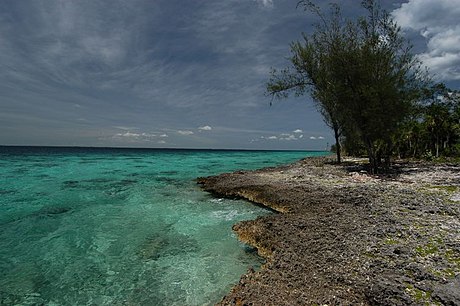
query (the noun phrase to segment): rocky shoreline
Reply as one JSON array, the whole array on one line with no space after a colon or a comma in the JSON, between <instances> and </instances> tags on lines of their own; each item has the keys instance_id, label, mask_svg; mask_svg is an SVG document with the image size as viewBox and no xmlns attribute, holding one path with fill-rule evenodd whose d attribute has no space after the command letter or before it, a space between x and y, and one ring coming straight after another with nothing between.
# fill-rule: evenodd
<instances>
[{"instance_id":1,"label":"rocky shoreline","mask_svg":"<svg viewBox=\"0 0 460 306\"><path fill-rule=\"evenodd\" d=\"M344 165L334 165L328 158L309 158L290 165L253 171L240 171L196 180L204 190L220 197L241 198L269 207L279 213L236 224L234 228L240 240L257 248L259 254L265 258L266 262L260 271L249 270L227 296L218 304L223 305L460 305L460 166L456 165L409 162L395 164L392 174L384 176L370 176L365 171L361 160L348 160Z\"/></svg>"}]
</instances>

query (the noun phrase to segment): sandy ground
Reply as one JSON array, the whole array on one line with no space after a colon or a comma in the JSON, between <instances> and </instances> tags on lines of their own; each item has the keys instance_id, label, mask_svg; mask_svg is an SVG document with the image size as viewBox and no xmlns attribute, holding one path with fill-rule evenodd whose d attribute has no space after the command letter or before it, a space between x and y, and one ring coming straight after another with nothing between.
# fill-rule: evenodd
<instances>
[{"instance_id":1,"label":"sandy ground","mask_svg":"<svg viewBox=\"0 0 460 306\"><path fill-rule=\"evenodd\" d=\"M325 158L310 158L290 165L253 171L240 171L197 180L203 189L219 197L242 198L269 207L279 213L239 223L234 226L240 240L255 247L267 261L260 271L249 270L228 295L223 298L220 305L460 305L460 165L417 163L396 163L390 176L369 176L360 160L348 160L344 165L335 165Z\"/></svg>"}]
</instances>

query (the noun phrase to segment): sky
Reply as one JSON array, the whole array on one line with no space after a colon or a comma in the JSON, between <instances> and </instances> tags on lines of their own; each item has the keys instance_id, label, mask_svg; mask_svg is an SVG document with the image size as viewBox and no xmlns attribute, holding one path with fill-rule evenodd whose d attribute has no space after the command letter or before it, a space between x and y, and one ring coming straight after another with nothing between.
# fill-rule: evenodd
<instances>
[{"instance_id":1,"label":"sky","mask_svg":"<svg viewBox=\"0 0 460 306\"><path fill-rule=\"evenodd\" d=\"M315 19L301 9L296 9L298 0L25 0L0 0L0 145L33 145L236 149L283 149L324 150L334 142L330 129L325 125L312 100L307 96L272 101L264 92L271 68L281 69L288 66L289 44L301 38L301 32L311 33ZM460 0L408 0L382 1L382 6L390 11L414 46L414 51L429 69L435 80L444 82L453 89L460 89ZM349 16L360 14L359 0L342 0L344 13ZM318 1L323 7L326 1Z\"/></svg>"}]
</instances>

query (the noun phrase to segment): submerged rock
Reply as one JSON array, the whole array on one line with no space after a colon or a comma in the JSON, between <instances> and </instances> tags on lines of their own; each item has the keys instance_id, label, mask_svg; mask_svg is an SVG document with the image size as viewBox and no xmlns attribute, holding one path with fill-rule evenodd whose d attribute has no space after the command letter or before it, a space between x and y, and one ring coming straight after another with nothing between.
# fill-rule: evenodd
<instances>
[{"instance_id":1,"label":"submerged rock","mask_svg":"<svg viewBox=\"0 0 460 306\"><path fill-rule=\"evenodd\" d=\"M147 260L156 260L161 257L170 256L175 256L180 254L194 252L198 251L198 242L194 239L188 236L177 233L172 233L170 232L156 233L147 238L141 246L138 252L138 254L142 259Z\"/></svg>"}]
</instances>

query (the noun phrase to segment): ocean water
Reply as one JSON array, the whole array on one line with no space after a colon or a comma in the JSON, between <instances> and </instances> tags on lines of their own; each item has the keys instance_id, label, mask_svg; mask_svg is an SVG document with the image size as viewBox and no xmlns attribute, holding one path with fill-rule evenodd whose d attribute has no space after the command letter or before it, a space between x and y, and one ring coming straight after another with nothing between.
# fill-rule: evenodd
<instances>
[{"instance_id":1,"label":"ocean water","mask_svg":"<svg viewBox=\"0 0 460 306\"><path fill-rule=\"evenodd\" d=\"M0 147L0 305L210 305L220 300L250 267L259 267L262 262L255 251L239 242L231 229L234 223L271 213L265 209L240 200L217 199L200 190L194 181L196 177L243 169L251 169L291 162L307 156L321 155L325 152L283 152L237 151L108 149L80 148L28 148Z\"/></svg>"}]
</instances>

